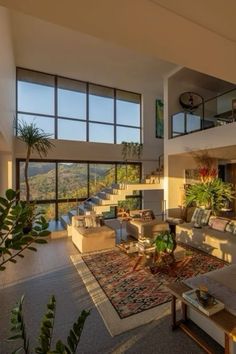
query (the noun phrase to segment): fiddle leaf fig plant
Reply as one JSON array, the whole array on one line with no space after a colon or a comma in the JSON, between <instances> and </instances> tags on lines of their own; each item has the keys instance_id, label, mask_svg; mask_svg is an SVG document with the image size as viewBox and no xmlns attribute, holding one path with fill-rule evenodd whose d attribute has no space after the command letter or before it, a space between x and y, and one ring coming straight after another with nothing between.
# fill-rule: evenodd
<instances>
[{"instance_id":1,"label":"fiddle leaf fig plant","mask_svg":"<svg viewBox=\"0 0 236 354\"><path fill-rule=\"evenodd\" d=\"M37 213L35 212L32 217L32 210L31 205L21 201L17 201L19 193L9 188L5 193L5 197L0 197L0 271L5 270L6 266L9 262L13 263L17 263L18 259L24 257L23 252L27 249L34 251L38 250L32 245L37 244L46 244L47 240L44 238L51 234L47 227L49 226L41 212ZM26 235L25 228L28 224L29 216L33 223L30 231Z\"/></svg>"}]
</instances>

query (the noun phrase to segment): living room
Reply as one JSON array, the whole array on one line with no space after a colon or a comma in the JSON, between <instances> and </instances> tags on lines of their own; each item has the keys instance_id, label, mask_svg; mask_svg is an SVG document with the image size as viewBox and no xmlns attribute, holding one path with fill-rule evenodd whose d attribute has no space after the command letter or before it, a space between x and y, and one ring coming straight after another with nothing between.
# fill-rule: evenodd
<instances>
[{"instance_id":1,"label":"living room","mask_svg":"<svg viewBox=\"0 0 236 354\"><path fill-rule=\"evenodd\" d=\"M184 171L197 168L190 152L205 149L224 166L234 163L234 123L169 140L169 117L178 110L170 111L180 93L189 89L192 84L198 93L203 76L206 91L208 85L214 88L209 98L234 87L235 73L232 56L235 51L233 42L175 14L154 1L144 1L136 6L135 20L146 25L133 31L130 24L132 0L124 4L117 28L127 29L120 35L111 20L115 9L120 13L122 7L103 0L103 6L90 14L91 18L86 15L93 6L82 1L78 6L75 19L73 12L58 19L57 14L63 10L63 1L59 4L58 12L53 15L51 6L47 4L34 4L0 1L4 7L0 7L2 49L3 55L0 67L0 83L3 88L0 98L1 115L0 130L0 190L3 197L7 188L20 189L23 199L25 179L23 172L26 155L26 146L17 136L13 137L14 118L33 116L33 122L42 116L52 125L53 147L42 160L36 151L30 155L30 182L33 199L50 214L50 221L73 210L77 212L71 215L70 222L75 222L79 206L86 200L88 204L101 187L108 188L113 184L113 208L117 205L114 201L116 192L121 208L137 210L117 220L107 220L106 224L113 227L112 248L116 237L127 242L127 234L132 236L131 221L143 210L151 213L142 217L151 228L136 228L134 233L138 238L144 229L146 236L155 231L155 235L167 230L168 224L162 221L168 216L179 220L186 177ZM26 315L30 334L34 343L39 322L50 295L55 294L59 303L56 335L66 340L65 333L72 322L72 314L86 308L92 310L88 317L78 350L89 353L122 352L147 353L160 352L202 353L201 349L182 332L170 332L170 298L164 298L165 287L159 295L150 296L151 287L157 292L155 276L142 265L143 259L128 257L122 249L118 253L98 254L96 260L85 254L83 265L80 269L80 255L68 236L52 241L48 238L48 245L38 245L38 254L28 252L25 258L9 265L1 275L1 291L2 303L10 303L4 308L2 341L9 335L7 321L10 315L10 310L22 294L26 293L25 308L29 303L29 297L35 297L40 309L31 319L28 310ZM127 280L131 281L124 268L133 270L133 285L118 291L129 291L135 283L146 282L148 292L131 303L129 297L123 297L123 304L119 304L119 293L114 294L103 284L100 289L91 274L97 279L104 274L115 290L115 273ZM62 120L69 124L72 100L68 101L65 114L59 113L60 89L71 90L65 85L85 87L86 119L71 117L75 125L60 127ZM24 103L20 86L22 82L42 86L43 76L54 82L48 86L54 91L52 102L55 112L40 112L46 103L39 97L28 96L29 102ZM212 53L217 57L212 66L210 56L197 57L194 45L190 40L188 53L183 49L181 22L191 38L202 38L202 45L207 53ZM98 118L92 118L92 96L107 99L112 105L112 123L106 122L103 107ZM119 120L119 106L123 101L130 106L135 106L136 117L139 123L131 124ZM164 114L165 134L164 139L156 135L156 100L164 100ZM121 141L143 144L142 156L123 158ZM137 184L135 192L131 185L130 193L124 191L126 168L132 176L132 182ZM203 264L211 264L213 269L221 268L224 262L203 256ZM160 36L161 25L166 19L173 26ZM65 180L69 169L74 171L73 183L78 183L77 187ZM175 27L180 29L175 35L178 51L167 39L174 35ZM109 32L101 29L101 16L110 27ZM78 121L84 124L86 135L81 138ZM3 343L3 352L7 353L15 346ZM117 308L105 306L113 296ZM114 274L109 278L107 264L113 267ZM134 304L136 300L143 304L141 312ZM191 81L191 85L183 80L183 71ZM221 91L217 85L220 81L226 84ZM139 132L139 139L131 133L132 129ZM192 258L195 262L199 254L193 251ZM155 20L151 31L150 20L154 15ZM199 270L199 265L194 263L195 275ZM126 133L118 134L121 127L126 129ZM212 341L212 348L222 350ZM157 306L150 306L151 301L157 301ZM92 90L99 90L103 92L95 95ZM220 332L219 344L224 345ZM172 85L175 76L180 81ZM109 125L112 132L104 132ZM84 264L91 270L88 274ZM90 342L93 334L95 344ZM104 130L96 129L100 124ZM27 104L34 109L25 108ZM203 333L203 337L208 340L207 335ZM179 255L184 250L178 249Z\"/></svg>"}]
</instances>

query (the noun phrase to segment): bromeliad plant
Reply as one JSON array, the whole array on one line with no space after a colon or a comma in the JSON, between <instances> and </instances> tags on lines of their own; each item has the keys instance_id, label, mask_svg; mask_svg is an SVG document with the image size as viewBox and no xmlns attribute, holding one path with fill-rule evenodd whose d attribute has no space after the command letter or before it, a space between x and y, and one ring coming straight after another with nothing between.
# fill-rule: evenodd
<instances>
[{"instance_id":1,"label":"bromeliad plant","mask_svg":"<svg viewBox=\"0 0 236 354\"><path fill-rule=\"evenodd\" d=\"M4 271L8 262L17 263L17 260L24 257L23 252L27 249L33 251L38 251L33 245L36 244L43 244L47 243L46 237L51 233L48 230L48 224L42 214L35 212L32 216L32 209L31 205L25 202L17 201L18 193L11 189L8 189L5 194L5 198L0 196L0 271ZM33 223L30 231L25 235L25 228L28 224L29 217Z\"/></svg>"},{"instance_id":2,"label":"bromeliad plant","mask_svg":"<svg viewBox=\"0 0 236 354\"><path fill-rule=\"evenodd\" d=\"M198 207L203 207L211 210L213 214L217 214L221 209L225 207L226 204L230 202L235 198L235 193L232 184L225 182L218 178L205 182L197 183L189 186L186 191L186 196L185 200L186 206L190 206L194 205Z\"/></svg>"},{"instance_id":3,"label":"bromeliad plant","mask_svg":"<svg viewBox=\"0 0 236 354\"><path fill-rule=\"evenodd\" d=\"M56 307L56 300L53 295L47 305L47 310L42 320L41 324L40 333L38 339L38 346L36 347L34 352L38 354L75 354L79 343L85 322L90 313L90 311L83 310L77 320L73 325L69 332L67 339L67 345L60 340L57 341L54 349L52 349L52 341L55 317ZM24 296L22 296L21 300L17 303L11 312L11 322L12 326L11 331L14 334L8 338L8 341L17 341L21 340L22 344L11 354L23 352L25 354L29 354L33 351L30 351L30 339L28 338L26 326L24 319L23 308Z\"/></svg>"}]
</instances>

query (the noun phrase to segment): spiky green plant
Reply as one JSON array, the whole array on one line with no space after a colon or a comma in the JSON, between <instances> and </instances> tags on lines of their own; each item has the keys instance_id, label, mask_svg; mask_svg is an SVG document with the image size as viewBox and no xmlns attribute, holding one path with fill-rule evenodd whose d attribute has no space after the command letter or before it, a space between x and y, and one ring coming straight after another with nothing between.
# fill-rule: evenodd
<instances>
[{"instance_id":1,"label":"spiky green plant","mask_svg":"<svg viewBox=\"0 0 236 354\"><path fill-rule=\"evenodd\" d=\"M235 197L235 192L233 188L232 184L225 182L218 178L207 182L197 183L189 186L186 191L186 196L185 200L186 206L196 205L198 207L203 207L212 210L213 213L216 214L223 208L225 207L226 203L231 202Z\"/></svg>"},{"instance_id":2,"label":"spiky green plant","mask_svg":"<svg viewBox=\"0 0 236 354\"><path fill-rule=\"evenodd\" d=\"M42 320L40 329L40 333L38 339L38 345L35 349L35 353L40 354L75 354L79 343L85 322L90 313L90 311L83 310L76 321L73 325L69 332L67 339L67 343L65 345L60 339L56 343L55 349L52 349L52 341L55 317L56 307L56 300L54 296L52 296L49 301L47 305L47 310ZM11 312L11 332L14 334L8 338L8 341L17 341L17 344L20 339L22 343L12 354L20 353L29 354L30 352L30 340L27 333L27 329L26 324L24 319L23 308L24 296L22 296L19 302L17 302Z\"/></svg>"},{"instance_id":3,"label":"spiky green plant","mask_svg":"<svg viewBox=\"0 0 236 354\"><path fill-rule=\"evenodd\" d=\"M23 121L24 122L18 122L17 129L18 138L26 144L27 148L25 164L24 173L26 188L26 200L29 204L30 196L30 190L28 178L28 168L31 155L33 152L37 152L41 158L47 156L48 152L54 145L50 140L50 134L46 134L42 129L38 128L34 122L29 124Z\"/></svg>"}]
</instances>

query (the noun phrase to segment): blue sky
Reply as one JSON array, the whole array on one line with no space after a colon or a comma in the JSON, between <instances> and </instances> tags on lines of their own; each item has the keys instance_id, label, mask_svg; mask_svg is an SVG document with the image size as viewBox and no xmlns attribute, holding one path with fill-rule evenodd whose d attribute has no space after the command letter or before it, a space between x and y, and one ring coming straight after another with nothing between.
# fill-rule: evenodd
<instances>
[{"instance_id":1,"label":"blue sky","mask_svg":"<svg viewBox=\"0 0 236 354\"><path fill-rule=\"evenodd\" d=\"M18 111L22 111L32 113L50 115L54 115L54 88L49 86L35 84L19 81L18 84ZM58 116L84 120L86 119L86 94L81 92L71 91L62 89L58 89ZM108 98L93 95L89 95L89 119L98 122L114 123L114 99ZM71 121L60 119L58 121L58 138L61 139L86 141L86 123L79 121ZM126 101L121 100L117 100L117 123L131 125L135 127L139 127L140 115L140 105ZM89 141L113 143L114 139L114 127L102 124L89 123ZM54 120L50 118L37 116L23 115L19 115L19 119L27 121L29 123L33 121L47 133L54 135ZM140 130L126 127L117 127L117 142L128 141L139 142L140 138Z\"/></svg>"}]
</instances>

